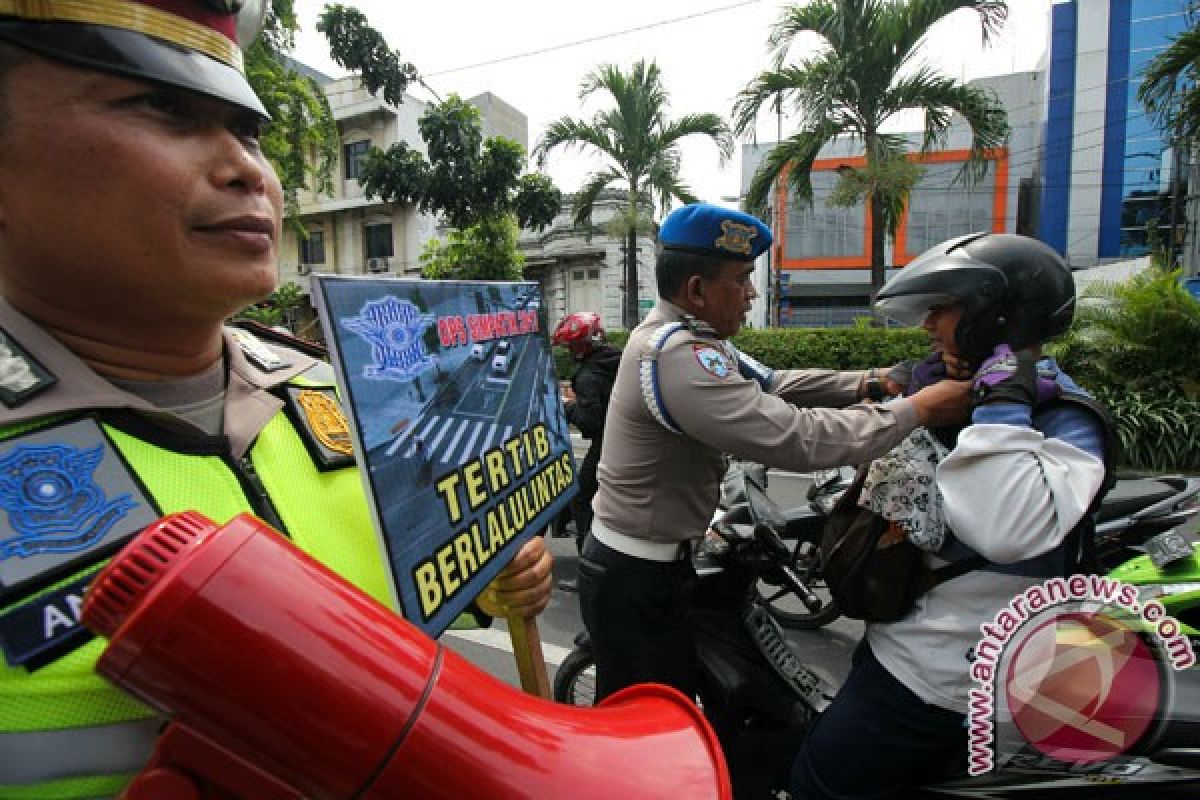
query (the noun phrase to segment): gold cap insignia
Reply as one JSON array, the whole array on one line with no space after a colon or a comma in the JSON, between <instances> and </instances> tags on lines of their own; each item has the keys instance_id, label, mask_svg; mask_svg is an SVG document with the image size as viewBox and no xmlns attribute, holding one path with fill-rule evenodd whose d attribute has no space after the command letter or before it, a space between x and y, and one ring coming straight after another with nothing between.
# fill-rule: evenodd
<instances>
[{"instance_id":1,"label":"gold cap insignia","mask_svg":"<svg viewBox=\"0 0 1200 800\"><path fill-rule=\"evenodd\" d=\"M759 234L755 227L730 220L723 220L720 224L723 234L714 241L714 247L745 255L749 255L754 251L750 240Z\"/></svg>"}]
</instances>

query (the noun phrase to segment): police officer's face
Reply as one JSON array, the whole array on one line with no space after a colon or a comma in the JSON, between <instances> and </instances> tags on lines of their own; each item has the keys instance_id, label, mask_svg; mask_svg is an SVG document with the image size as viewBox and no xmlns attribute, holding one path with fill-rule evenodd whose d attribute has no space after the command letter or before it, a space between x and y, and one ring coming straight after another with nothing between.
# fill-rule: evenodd
<instances>
[{"instance_id":1,"label":"police officer's face","mask_svg":"<svg viewBox=\"0 0 1200 800\"><path fill-rule=\"evenodd\" d=\"M5 296L28 313L63 323L87 314L133 326L166 320L218 320L274 289L282 204L280 184L258 148L258 120L244 110L190 92L69 67L33 57L10 72L6 84L6 124L0 131L0 276Z\"/></svg>"},{"instance_id":2,"label":"police officer's face","mask_svg":"<svg viewBox=\"0 0 1200 800\"><path fill-rule=\"evenodd\" d=\"M746 314L751 308L751 302L757 296L752 279L754 267L753 263L730 261L722 265L712 278L700 278L697 287L701 307L697 315L712 326L721 337L733 336L744 324Z\"/></svg>"}]
</instances>

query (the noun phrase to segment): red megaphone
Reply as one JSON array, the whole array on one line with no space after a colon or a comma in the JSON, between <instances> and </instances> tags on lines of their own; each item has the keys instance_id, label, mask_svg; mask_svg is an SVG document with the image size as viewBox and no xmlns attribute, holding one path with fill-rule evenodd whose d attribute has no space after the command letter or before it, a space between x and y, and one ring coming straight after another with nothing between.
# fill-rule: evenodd
<instances>
[{"instance_id":1,"label":"red megaphone","mask_svg":"<svg viewBox=\"0 0 1200 800\"><path fill-rule=\"evenodd\" d=\"M633 686L590 710L555 704L520 692L477 669L303 553L255 517L240 514L222 529L198 513L172 514L146 529L97 576L84 602L83 623L111 641L97 665L99 673L174 720L159 741L153 758L125 792L126 800L288 800L437 798L731 798L729 778L715 735L697 708L679 693L663 686Z\"/></svg>"}]
</instances>

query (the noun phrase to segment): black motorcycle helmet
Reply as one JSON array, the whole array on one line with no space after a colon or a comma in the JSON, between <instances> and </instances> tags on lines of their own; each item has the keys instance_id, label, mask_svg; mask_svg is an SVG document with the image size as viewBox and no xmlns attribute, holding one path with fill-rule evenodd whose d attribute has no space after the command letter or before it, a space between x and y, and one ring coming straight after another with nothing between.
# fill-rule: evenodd
<instances>
[{"instance_id":1,"label":"black motorcycle helmet","mask_svg":"<svg viewBox=\"0 0 1200 800\"><path fill-rule=\"evenodd\" d=\"M261 28L269 4L266 0L46 0L0 3L0 38L40 55L86 69L107 72L127 78L159 82L198 92L242 107L265 118L269 116L245 78L242 50L249 46Z\"/></svg>"},{"instance_id":2,"label":"black motorcycle helmet","mask_svg":"<svg viewBox=\"0 0 1200 800\"><path fill-rule=\"evenodd\" d=\"M954 336L960 355L976 365L988 357L999 343L1008 343L1014 350L1034 346L1066 331L1072 321L1075 305L1074 281L1068 266L1052 248L1035 239L1017 234L977 233L945 241L920 255L880 290L874 305L878 312L908 325L920 325L929 309L942 304L960 304L964 310Z\"/></svg>"}]
</instances>

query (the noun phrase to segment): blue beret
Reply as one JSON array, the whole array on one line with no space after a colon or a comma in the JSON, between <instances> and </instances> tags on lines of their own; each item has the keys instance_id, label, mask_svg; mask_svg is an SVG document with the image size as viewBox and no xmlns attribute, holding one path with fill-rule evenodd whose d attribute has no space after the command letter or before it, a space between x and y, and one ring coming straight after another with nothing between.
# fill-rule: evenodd
<instances>
[{"instance_id":1,"label":"blue beret","mask_svg":"<svg viewBox=\"0 0 1200 800\"><path fill-rule=\"evenodd\" d=\"M661 226L658 239L665 250L672 250L751 262L771 245L773 238L769 228L758 218L740 211L710 204L698 203L683 206L670 213Z\"/></svg>"}]
</instances>

